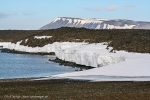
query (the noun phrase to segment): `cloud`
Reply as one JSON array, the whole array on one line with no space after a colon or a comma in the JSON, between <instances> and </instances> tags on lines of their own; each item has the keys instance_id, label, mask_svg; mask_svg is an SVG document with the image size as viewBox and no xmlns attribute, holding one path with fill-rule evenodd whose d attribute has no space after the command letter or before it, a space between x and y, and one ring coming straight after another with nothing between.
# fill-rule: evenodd
<instances>
[{"instance_id":1,"label":"cloud","mask_svg":"<svg viewBox=\"0 0 150 100\"><path fill-rule=\"evenodd\" d=\"M136 7L133 5L126 5L122 7L124 8L122 9L131 9Z\"/></svg>"},{"instance_id":2,"label":"cloud","mask_svg":"<svg viewBox=\"0 0 150 100\"><path fill-rule=\"evenodd\" d=\"M33 15L33 13L31 12L23 12L23 15Z\"/></svg>"},{"instance_id":3,"label":"cloud","mask_svg":"<svg viewBox=\"0 0 150 100\"><path fill-rule=\"evenodd\" d=\"M8 18L6 17L10 16L10 14L0 13L0 18Z\"/></svg>"},{"instance_id":4,"label":"cloud","mask_svg":"<svg viewBox=\"0 0 150 100\"><path fill-rule=\"evenodd\" d=\"M117 8L115 5L110 6L106 7L106 10L110 11L114 11L118 9Z\"/></svg>"},{"instance_id":5,"label":"cloud","mask_svg":"<svg viewBox=\"0 0 150 100\"><path fill-rule=\"evenodd\" d=\"M102 9L101 8L99 5L98 7L90 8L84 8L85 10L90 11L98 12Z\"/></svg>"}]
</instances>

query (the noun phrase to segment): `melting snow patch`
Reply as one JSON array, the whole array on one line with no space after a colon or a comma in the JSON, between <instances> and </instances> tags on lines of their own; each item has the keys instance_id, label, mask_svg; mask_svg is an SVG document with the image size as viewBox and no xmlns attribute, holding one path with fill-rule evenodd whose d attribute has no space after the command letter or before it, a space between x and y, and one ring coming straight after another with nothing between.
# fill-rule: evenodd
<instances>
[{"instance_id":1,"label":"melting snow patch","mask_svg":"<svg viewBox=\"0 0 150 100\"><path fill-rule=\"evenodd\" d=\"M42 39L47 38L51 38L53 36L36 36L33 38L38 39Z\"/></svg>"}]
</instances>

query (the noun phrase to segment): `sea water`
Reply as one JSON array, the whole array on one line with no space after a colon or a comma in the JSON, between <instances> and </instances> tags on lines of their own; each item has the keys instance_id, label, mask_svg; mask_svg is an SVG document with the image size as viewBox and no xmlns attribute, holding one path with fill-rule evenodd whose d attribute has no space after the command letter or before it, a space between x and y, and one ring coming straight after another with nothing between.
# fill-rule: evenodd
<instances>
[{"instance_id":1,"label":"sea water","mask_svg":"<svg viewBox=\"0 0 150 100\"><path fill-rule=\"evenodd\" d=\"M1 50L0 52L0 79L13 78L21 78L38 77L42 77L54 75L59 74L70 72L72 72L76 70L78 68L67 67L69 66L63 66L58 64L54 62L48 61L50 59L54 58L54 56L48 55L43 55L45 56L40 55L26 54L19 54L5 53L1 53Z\"/></svg>"}]
</instances>

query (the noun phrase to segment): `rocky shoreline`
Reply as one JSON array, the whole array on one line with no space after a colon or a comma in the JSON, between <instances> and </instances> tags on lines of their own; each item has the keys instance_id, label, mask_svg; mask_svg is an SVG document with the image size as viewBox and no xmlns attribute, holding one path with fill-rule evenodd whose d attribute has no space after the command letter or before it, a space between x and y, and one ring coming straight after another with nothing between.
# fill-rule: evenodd
<instances>
[{"instance_id":1,"label":"rocky shoreline","mask_svg":"<svg viewBox=\"0 0 150 100\"><path fill-rule=\"evenodd\" d=\"M68 66L81 68L79 69L81 70L75 70L78 71L82 71L83 69L87 69L85 70L95 68L91 66L88 66L77 64L76 63L63 60L60 59L56 57L57 58L53 60L51 59L48 60L51 61L61 64L60 65Z\"/></svg>"},{"instance_id":2,"label":"rocky shoreline","mask_svg":"<svg viewBox=\"0 0 150 100\"><path fill-rule=\"evenodd\" d=\"M43 80L42 79L46 77L30 77L28 78L14 78L10 79L12 78L8 79L0 79L0 83L3 82L27 82L38 81L45 82L58 83L62 83L60 82L64 83L68 83L67 82L71 83L78 82L88 82L91 80L85 80L75 79L61 78L63 79L58 78L54 78Z\"/></svg>"},{"instance_id":3,"label":"rocky shoreline","mask_svg":"<svg viewBox=\"0 0 150 100\"><path fill-rule=\"evenodd\" d=\"M6 49L1 49L1 52L11 53L18 54L32 54L45 55L55 55L55 53L53 52L48 53L40 52L35 53L29 52L18 51L14 50Z\"/></svg>"}]
</instances>

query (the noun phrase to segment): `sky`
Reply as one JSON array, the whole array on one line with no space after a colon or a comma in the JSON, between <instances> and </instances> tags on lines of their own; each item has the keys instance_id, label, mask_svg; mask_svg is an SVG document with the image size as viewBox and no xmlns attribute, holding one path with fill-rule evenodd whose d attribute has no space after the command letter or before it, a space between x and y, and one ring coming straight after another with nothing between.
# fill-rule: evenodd
<instances>
[{"instance_id":1,"label":"sky","mask_svg":"<svg viewBox=\"0 0 150 100\"><path fill-rule=\"evenodd\" d=\"M15 30L36 30L45 25L56 19L58 17L66 17L85 18L95 18L116 19L126 19L138 21L149 21L150 23L150 8L149 3L150 5L150 0L0 0L0 30L10 30L8 29Z\"/></svg>"}]
</instances>

